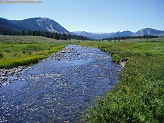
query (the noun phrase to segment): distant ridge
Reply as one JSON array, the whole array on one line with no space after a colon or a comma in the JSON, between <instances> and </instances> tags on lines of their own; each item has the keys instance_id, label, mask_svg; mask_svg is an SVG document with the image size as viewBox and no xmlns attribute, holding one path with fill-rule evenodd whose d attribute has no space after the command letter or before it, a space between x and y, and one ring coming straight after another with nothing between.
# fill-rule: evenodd
<instances>
[{"instance_id":1,"label":"distant ridge","mask_svg":"<svg viewBox=\"0 0 164 123\"><path fill-rule=\"evenodd\" d=\"M77 35L85 36L91 38L96 39L111 38L117 37L128 36L142 36L147 35L160 36L164 36L164 31L154 29L150 28L146 28L142 29L136 32L126 31L121 32L109 33L98 33L100 34L88 32L83 31L81 32L82 31L71 32Z\"/></svg>"},{"instance_id":2,"label":"distant ridge","mask_svg":"<svg viewBox=\"0 0 164 123\"><path fill-rule=\"evenodd\" d=\"M78 31L76 32L71 32L72 34L76 34L76 35L88 37L94 39L102 39L107 37L112 36L113 33L94 33L83 31Z\"/></svg>"}]
</instances>

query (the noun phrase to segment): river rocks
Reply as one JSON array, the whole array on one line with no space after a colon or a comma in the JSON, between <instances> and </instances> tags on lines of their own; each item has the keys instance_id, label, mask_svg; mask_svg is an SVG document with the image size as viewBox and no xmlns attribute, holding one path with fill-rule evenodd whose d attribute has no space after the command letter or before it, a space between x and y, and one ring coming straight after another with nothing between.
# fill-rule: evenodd
<instances>
[{"instance_id":1,"label":"river rocks","mask_svg":"<svg viewBox=\"0 0 164 123\"><path fill-rule=\"evenodd\" d=\"M130 58L123 58L125 59L121 59L119 63L120 67L124 68L126 63L129 59Z\"/></svg>"},{"instance_id":2,"label":"river rocks","mask_svg":"<svg viewBox=\"0 0 164 123\"><path fill-rule=\"evenodd\" d=\"M61 51L59 52L62 53L70 53L74 51L74 49L72 48L66 48Z\"/></svg>"},{"instance_id":3,"label":"river rocks","mask_svg":"<svg viewBox=\"0 0 164 123\"><path fill-rule=\"evenodd\" d=\"M16 80L18 80L15 78L18 78L21 73L21 71L23 71L25 67L26 66L20 66L18 67L13 68L9 69L7 69L3 68L5 69L0 69L0 85L3 85L1 84L5 85L7 85L3 83L11 83L11 81Z\"/></svg>"},{"instance_id":4,"label":"river rocks","mask_svg":"<svg viewBox=\"0 0 164 123\"><path fill-rule=\"evenodd\" d=\"M66 54L68 54L75 51L74 50L73 48L66 48L64 49L59 52L53 54L48 58L46 60L52 59L56 60L60 61L58 60L66 59L65 53Z\"/></svg>"}]
</instances>

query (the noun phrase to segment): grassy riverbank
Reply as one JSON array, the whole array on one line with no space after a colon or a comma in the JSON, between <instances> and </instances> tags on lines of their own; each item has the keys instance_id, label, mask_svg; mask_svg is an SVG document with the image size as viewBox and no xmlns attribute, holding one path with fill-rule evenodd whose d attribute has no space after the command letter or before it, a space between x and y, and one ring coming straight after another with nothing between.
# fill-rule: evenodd
<instances>
[{"instance_id":1,"label":"grassy riverbank","mask_svg":"<svg viewBox=\"0 0 164 123\"><path fill-rule=\"evenodd\" d=\"M87 46L99 48L104 51L111 54L113 61L117 63L122 59L127 58L129 59L124 68L121 72L119 76L119 80L115 86L111 91L107 92L105 97L98 98L97 101L95 101L93 106L89 108L84 117L85 120L90 123L108 123L112 122L116 123L137 122L143 122L154 123L163 122L164 112L164 75L163 77L164 69L164 39L138 40L130 40L122 42L110 42L76 41L59 41L52 39L42 37L32 36L4 36L0 35L0 68L8 68L21 65L28 65L32 63L38 62L38 60L48 57L52 53L57 51L63 48L67 43L79 44L83 46Z\"/></svg>"},{"instance_id":2,"label":"grassy riverbank","mask_svg":"<svg viewBox=\"0 0 164 123\"><path fill-rule=\"evenodd\" d=\"M42 37L32 36L8 36L0 35L0 68L9 68L22 65L27 65L38 62L38 61L47 57L52 53L61 50L66 44L67 43L63 41L59 41L52 39Z\"/></svg>"},{"instance_id":3,"label":"grassy riverbank","mask_svg":"<svg viewBox=\"0 0 164 123\"><path fill-rule=\"evenodd\" d=\"M144 122L151 123L158 123L163 122L164 112L164 75L163 77L164 69L164 39L157 39L159 40L153 39L155 40L147 41L146 40L131 42L132 41L124 42L81 42L81 45L86 46L91 46L100 48L102 50L111 54L114 61L117 62L123 58L127 58L129 59L125 66L125 68L121 71L119 81L111 91L107 92L105 97L98 98L94 103L94 106L90 107L85 114L85 120L90 123L108 123L112 122L123 123L131 122L146 123Z\"/></svg>"}]
</instances>

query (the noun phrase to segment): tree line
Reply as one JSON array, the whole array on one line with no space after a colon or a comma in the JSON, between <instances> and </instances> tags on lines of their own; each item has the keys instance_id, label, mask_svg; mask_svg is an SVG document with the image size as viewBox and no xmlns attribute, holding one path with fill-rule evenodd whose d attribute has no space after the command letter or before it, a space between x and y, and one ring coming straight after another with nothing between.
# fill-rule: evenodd
<instances>
[{"instance_id":1,"label":"tree line","mask_svg":"<svg viewBox=\"0 0 164 123\"><path fill-rule=\"evenodd\" d=\"M46 31L31 30L25 31L14 31L14 30L1 27L0 28L0 34L5 35L9 35L13 36L11 35L26 36L41 36L49 38L53 38L57 40L68 40L72 39L83 40L90 40L90 39L84 36L80 36L71 34L61 33L54 32L54 33Z\"/></svg>"},{"instance_id":2,"label":"tree line","mask_svg":"<svg viewBox=\"0 0 164 123\"><path fill-rule=\"evenodd\" d=\"M161 36L148 35L144 35L142 36L123 36L119 37L107 38L101 39L104 40L109 40L107 41L118 40L118 41L121 40L134 39L141 39L145 38L143 39L152 38L160 38Z\"/></svg>"},{"instance_id":3,"label":"tree line","mask_svg":"<svg viewBox=\"0 0 164 123\"><path fill-rule=\"evenodd\" d=\"M54 32L54 33L46 31L31 30L23 31L16 31L11 29L0 27L0 34L5 35L9 35L13 36L11 35L25 36L29 35L30 36L41 36L49 38L53 38L57 40L69 40L73 39L80 40L85 40L100 41L106 40L110 41L114 40L115 41L131 39L141 39L145 38L143 39L152 38L160 38L161 36L148 35L140 36L123 36L110 38L98 39L92 39L84 36L80 36L71 34L61 33Z\"/></svg>"}]
</instances>

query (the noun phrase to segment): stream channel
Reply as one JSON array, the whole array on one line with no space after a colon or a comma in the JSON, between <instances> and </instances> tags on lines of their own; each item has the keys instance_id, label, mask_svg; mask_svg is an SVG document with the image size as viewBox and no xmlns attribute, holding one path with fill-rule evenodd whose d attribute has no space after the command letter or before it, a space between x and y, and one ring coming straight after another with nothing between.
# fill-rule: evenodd
<instances>
[{"instance_id":1,"label":"stream channel","mask_svg":"<svg viewBox=\"0 0 164 123\"><path fill-rule=\"evenodd\" d=\"M100 49L94 48L82 47L78 45L67 45L62 51L53 54L48 58L40 62L39 63L23 69L23 70L18 72L16 75L8 76L5 82L11 84L2 84L0 88L0 123L66 123L76 123L80 122L83 112L85 112L88 106L99 96L104 96L106 91L109 91L115 84L118 80L118 74L121 69L118 65L112 62L110 55L104 52L100 51Z\"/></svg>"}]
</instances>

